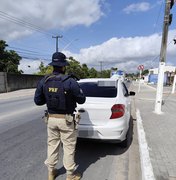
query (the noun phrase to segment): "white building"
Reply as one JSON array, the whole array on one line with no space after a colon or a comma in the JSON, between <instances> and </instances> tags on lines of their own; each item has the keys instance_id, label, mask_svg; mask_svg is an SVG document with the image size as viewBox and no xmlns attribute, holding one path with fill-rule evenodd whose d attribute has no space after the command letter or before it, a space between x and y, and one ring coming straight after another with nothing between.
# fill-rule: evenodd
<instances>
[{"instance_id":1,"label":"white building","mask_svg":"<svg viewBox=\"0 0 176 180\"><path fill-rule=\"evenodd\" d=\"M172 66L165 66L165 68L164 72L167 73L167 72L171 73L175 73L176 67ZM149 69L149 75L152 74L158 74L158 68L153 68L155 69Z\"/></svg>"},{"instance_id":2,"label":"white building","mask_svg":"<svg viewBox=\"0 0 176 180\"><path fill-rule=\"evenodd\" d=\"M176 71L176 67L172 66L165 66L164 71L164 84L167 85L171 85L173 83L173 79ZM153 68L155 69L149 69L148 80L149 83L157 83L158 75L158 68Z\"/></svg>"}]
</instances>

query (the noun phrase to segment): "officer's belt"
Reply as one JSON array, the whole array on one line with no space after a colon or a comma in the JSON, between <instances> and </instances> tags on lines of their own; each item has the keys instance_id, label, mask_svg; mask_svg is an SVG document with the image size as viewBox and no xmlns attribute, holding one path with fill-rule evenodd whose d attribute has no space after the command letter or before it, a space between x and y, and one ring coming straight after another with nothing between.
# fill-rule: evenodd
<instances>
[{"instance_id":1,"label":"officer's belt","mask_svg":"<svg viewBox=\"0 0 176 180\"><path fill-rule=\"evenodd\" d=\"M49 114L49 117L60 118L65 118L66 115L64 114Z\"/></svg>"}]
</instances>

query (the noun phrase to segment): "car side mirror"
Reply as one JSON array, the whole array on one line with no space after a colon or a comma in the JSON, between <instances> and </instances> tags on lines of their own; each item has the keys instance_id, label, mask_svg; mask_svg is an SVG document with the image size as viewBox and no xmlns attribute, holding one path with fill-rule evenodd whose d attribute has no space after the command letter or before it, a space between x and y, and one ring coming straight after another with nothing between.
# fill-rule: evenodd
<instances>
[{"instance_id":1,"label":"car side mirror","mask_svg":"<svg viewBox=\"0 0 176 180\"><path fill-rule=\"evenodd\" d=\"M131 91L129 92L129 96L134 96L135 94L135 92Z\"/></svg>"}]
</instances>

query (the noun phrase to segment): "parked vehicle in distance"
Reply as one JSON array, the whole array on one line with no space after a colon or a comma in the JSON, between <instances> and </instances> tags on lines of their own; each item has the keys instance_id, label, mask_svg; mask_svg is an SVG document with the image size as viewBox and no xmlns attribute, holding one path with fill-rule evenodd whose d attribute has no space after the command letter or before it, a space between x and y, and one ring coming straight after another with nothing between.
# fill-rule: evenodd
<instances>
[{"instance_id":1,"label":"parked vehicle in distance","mask_svg":"<svg viewBox=\"0 0 176 180\"><path fill-rule=\"evenodd\" d=\"M125 84L121 79L117 78L106 78L102 79L98 78L92 79L82 79L78 82L86 96L86 101L84 104L76 106L81 115L81 120L78 129L78 138L96 139L109 141L120 142L125 146L127 146L127 133L129 128L129 124L131 113L131 105L129 96L135 95L135 92L129 92Z\"/></svg>"},{"instance_id":2,"label":"parked vehicle in distance","mask_svg":"<svg viewBox=\"0 0 176 180\"><path fill-rule=\"evenodd\" d=\"M113 78L118 79L116 78L120 79L124 81L125 79L125 72L122 70L111 70L110 77L111 78L115 79Z\"/></svg>"}]
</instances>

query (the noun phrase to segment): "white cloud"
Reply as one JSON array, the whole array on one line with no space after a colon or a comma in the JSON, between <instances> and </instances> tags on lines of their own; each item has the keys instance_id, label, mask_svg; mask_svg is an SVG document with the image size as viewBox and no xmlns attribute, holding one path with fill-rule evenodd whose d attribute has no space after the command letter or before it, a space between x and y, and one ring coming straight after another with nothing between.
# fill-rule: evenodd
<instances>
[{"instance_id":1,"label":"white cloud","mask_svg":"<svg viewBox=\"0 0 176 180\"><path fill-rule=\"evenodd\" d=\"M151 9L152 8L150 4L151 3L146 2L142 2L140 3L132 4L123 9L124 12L128 14L132 13L133 12L145 12Z\"/></svg>"},{"instance_id":2,"label":"white cloud","mask_svg":"<svg viewBox=\"0 0 176 180\"><path fill-rule=\"evenodd\" d=\"M90 67L96 67L97 70L100 70L100 61L102 61L103 69L107 69L112 67L116 67L125 71L130 72L136 72L138 65L143 64L146 69L153 67L157 67L159 62L159 57L161 46L161 34L155 34L148 36L142 36L123 38L112 38L105 42L96 46L92 46L86 49L81 49L79 54L74 54L68 51L64 51L67 57L72 56L82 64L85 63ZM166 63L171 64L175 64L174 62L176 54L175 50L176 46L172 42L175 35L175 30L169 31L167 52L167 56ZM19 69L22 69L26 73L33 73L38 71L37 69L39 66L41 61L22 60ZM49 61L44 61L44 64L47 65ZM30 68L27 66L30 65Z\"/></svg>"},{"instance_id":3,"label":"white cloud","mask_svg":"<svg viewBox=\"0 0 176 180\"><path fill-rule=\"evenodd\" d=\"M93 65L95 66L100 65L100 61L104 62L103 63L104 68L108 68L112 67L123 68L123 70L130 71L135 71L137 68L139 64L143 64L146 68L150 68L155 66L158 65L159 61L159 57L161 46L161 34L155 34L148 36L121 38L112 38L102 44L85 49L81 49L79 54L73 54L69 52L65 52L67 56L72 56L79 61L80 61L81 64L84 63L91 66ZM168 46L167 50L168 58L170 58L165 61L169 62L173 59L176 54L175 48L176 48L172 42ZM172 41L175 35L175 30L171 30L169 33L168 43Z\"/></svg>"},{"instance_id":4,"label":"white cloud","mask_svg":"<svg viewBox=\"0 0 176 180\"><path fill-rule=\"evenodd\" d=\"M27 59L23 59L20 61L20 65L18 66L18 70L22 70L25 74L31 74L35 73L39 71L39 67L42 61L46 67L47 64L48 66L48 62L41 60L33 60L35 61Z\"/></svg>"},{"instance_id":5,"label":"white cloud","mask_svg":"<svg viewBox=\"0 0 176 180\"><path fill-rule=\"evenodd\" d=\"M129 60L129 58L132 59L138 59L146 57L150 57L154 56L159 53L160 48L161 44L161 37L158 33L153 35L144 37L137 37L131 38L133 37L125 38L112 38L109 40L100 45L90 47L90 48L80 50L80 54L75 54L76 57L82 61L80 62L87 63L92 63L100 61L110 62L114 63L115 62L124 62Z\"/></svg>"},{"instance_id":6,"label":"white cloud","mask_svg":"<svg viewBox=\"0 0 176 180\"><path fill-rule=\"evenodd\" d=\"M19 25L12 23L17 20L19 24L19 22L16 18L22 19L23 21L28 22L40 27L44 30L47 30L57 28L59 29L64 28L68 28L77 25L81 25L88 26L100 19L103 14L101 10L101 0L76 0L72 1L68 0L53 0L49 1L45 0L34 0L26 1L16 0L15 2L12 0L1 0L0 15L0 26L4 28L0 28L0 39L11 40L31 33L31 31L27 30L26 31L26 27L22 27L25 25ZM11 21L10 23L9 18Z\"/></svg>"}]
</instances>

